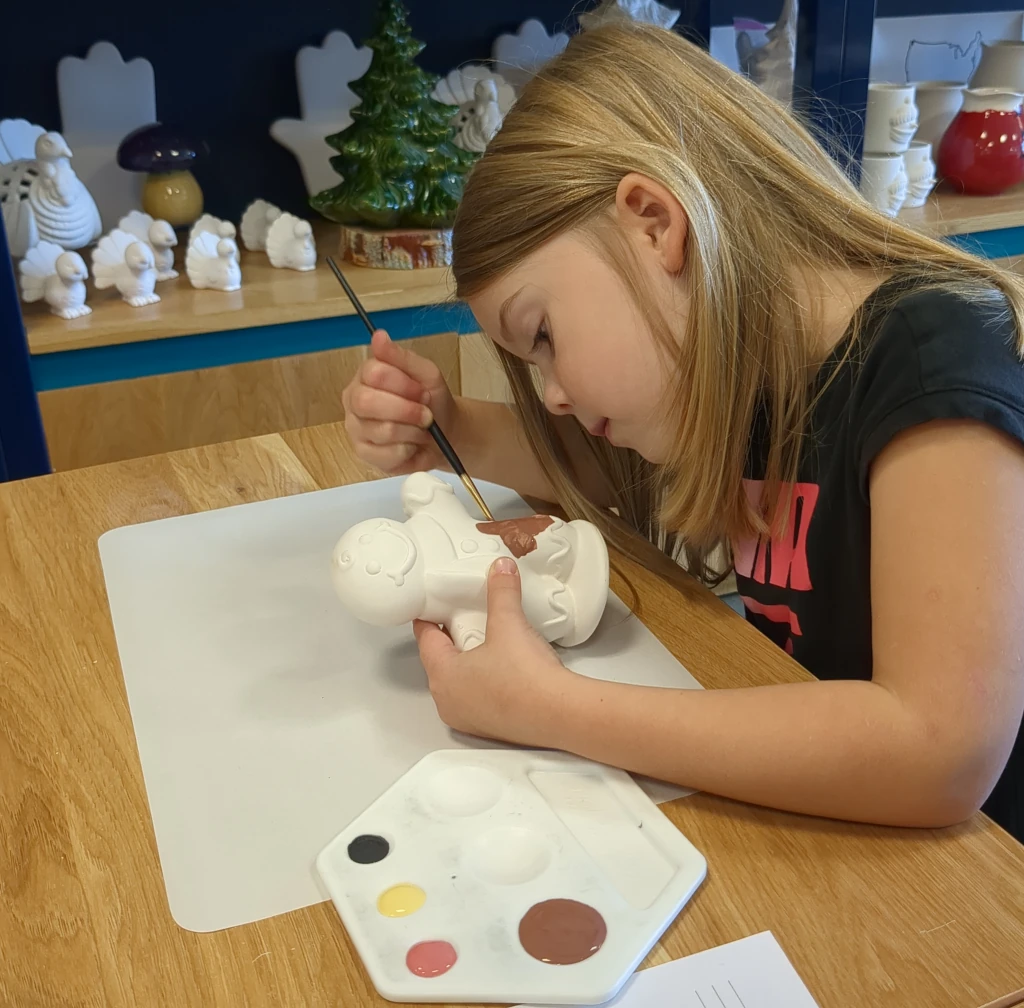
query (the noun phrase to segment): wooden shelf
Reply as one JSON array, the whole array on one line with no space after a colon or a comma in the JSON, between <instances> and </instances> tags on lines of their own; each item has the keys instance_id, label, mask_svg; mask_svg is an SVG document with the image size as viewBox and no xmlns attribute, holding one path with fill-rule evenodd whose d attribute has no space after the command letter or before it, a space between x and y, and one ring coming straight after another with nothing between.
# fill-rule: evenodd
<instances>
[{"instance_id":1,"label":"wooden shelf","mask_svg":"<svg viewBox=\"0 0 1024 1008\"><path fill-rule=\"evenodd\" d=\"M957 235L1024 226L1024 183L1002 194L995 196L976 196L964 195L938 188L923 207L903 210L898 214L901 222L939 236Z\"/></svg>"},{"instance_id":2,"label":"wooden shelf","mask_svg":"<svg viewBox=\"0 0 1024 1008\"><path fill-rule=\"evenodd\" d=\"M241 252L243 288L233 293L193 289L183 271L184 248L178 245L178 279L157 284L160 303L137 309L124 304L116 290L95 291L90 282L88 301L94 312L80 319L64 320L50 314L44 303L21 304L31 353L40 354L350 315L355 311L323 258L338 249L338 227L326 225L317 228L318 268L305 273L271 267L264 253ZM444 269L390 270L345 267L345 273L369 313L448 302L452 293L450 272Z\"/></svg>"}]
</instances>

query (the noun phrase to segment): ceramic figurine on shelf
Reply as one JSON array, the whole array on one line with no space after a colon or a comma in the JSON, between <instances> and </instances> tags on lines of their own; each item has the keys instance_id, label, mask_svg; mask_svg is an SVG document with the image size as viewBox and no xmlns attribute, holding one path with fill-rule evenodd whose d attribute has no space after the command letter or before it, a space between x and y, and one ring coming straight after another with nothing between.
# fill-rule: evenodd
<instances>
[{"instance_id":1,"label":"ceramic figurine on shelf","mask_svg":"<svg viewBox=\"0 0 1024 1008\"><path fill-rule=\"evenodd\" d=\"M270 226L266 239L266 251L271 265L278 268L286 268L301 271L313 270L316 265L317 251L310 223L289 213L283 213L278 216Z\"/></svg>"},{"instance_id":2,"label":"ceramic figurine on shelf","mask_svg":"<svg viewBox=\"0 0 1024 1008\"><path fill-rule=\"evenodd\" d=\"M72 153L60 133L49 132L24 120L4 120L0 126L0 200L12 255L19 258L40 241L49 241L69 250L81 249L94 241L102 232L100 216L92 197L71 166Z\"/></svg>"},{"instance_id":3,"label":"ceramic figurine on shelf","mask_svg":"<svg viewBox=\"0 0 1024 1008\"><path fill-rule=\"evenodd\" d=\"M92 310L86 303L86 280L88 273L84 260L77 252L64 250L61 246L44 241L31 248L19 264L23 300L29 303L44 300L54 315L69 320L90 314Z\"/></svg>"},{"instance_id":4,"label":"ceramic figurine on shelf","mask_svg":"<svg viewBox=\"0 0 1024 1008\"><path fill-rule=\"evenodd\" d=\"M764 45L753 46L749 32L741 31L736 36L737 53L742 70L763 92L781 102L789 104L792 99L795 65L797 26L797 0L784 0L781 12L777 21L767 32Z\"/></svg>"},{"instance_id":5,"label":"ceramic figurine on shelf","mask_svg":"<svg viewBox=\"0 0 1024 1008\"><path fill-rule=\"evenodd\" d=\"M873 82L868 85L867 109L865 119L864 150L874 154L890 153L901 154L906 150L918 129L918 113L915 101L915 88L913 84L882 82Z\"/></svg>"},{"instance_id":6,"label":"ceramic figurine on shelf","mask_svg":"<svg viewBox=\"0 0 1024 1008\"><path fill-rule=\"evenodd\" d=\"M154 292L157 276L153 252L147 243L124 231L116 229L102 238L92 253L93 272L95 285L100 290L115 286L125 301L132 307L141 307L159 302L161 298Z\"/></svg>"},{"instance_id":7,"label":"ceramic figurine on shelf","mask_svg":"<svg viewBox=\"0 0 1024 1008\"><path fill-rule=\"evenodd\" d=\"M238 290L241 286L241 272L238 259L238 248L232 237L219 237L215 232L204 230L196 233L190 243L186 257L186 271L192 286L198 289L212 289L229 292Z\"/></svg>"},{"instance_id":8,"label":"ceramic figurine on shelf","mask_svg":"<svg viewBox=\"0 0 1024 1008\"><path fill-rule=\"evenodd\" d=\"M211 233L217 237L234 240L237 232L235 226L232 222L218 218L211 214L205 212L195 222L189 232L188 241L190 248L197 235L204 232Z\"/></svg>"},{"instance_id":9,"label":"ceramic figurine on shelf","mask_svg":"<svg viewBox=\"0 0 1024 1008\"><path fill-rule=\"evenodd\" d=\"M993 88L969 88L964 91L963 105L944 135L936 158L941 178L959 192L974 195L998 195L1024 180L1024 119L1022 113L1023 93Z\"/></svg>"},{"instance_id":10,"label":"ceramic figurine on shelf","mask_svg":"<svg viewBox=\"0 0 1024 1008\"><path fill-rule=\"evenodd\" d=\"M593 10L578 15L578 21L582 30L592 30L605 24L626 21L648 23L667 29L672 28L680 17L680 11L653 0L601 0Z\"/></svg>"},{"instance_id":11,"label":"ceramic figurine on shelf","mask_svg":"<svg viewBox=\"0 0 1024 1008\"><path fill-rule=\"evenodd\" d=\"M244 211L240 224L241 238L246 249L250 251L261 251L266 249L267 237L270 227L282 214L281 209L266 200L256 198Z\"/></svg>"},{"instance_id":12,"label":"ceramic figurine on shelf","mask_svg":"<svg viewBox=\"0 0 1024 1008\"><path fill-rule=\"evenodd\" d=\"M904 167L908 181L906 199L903 206L909 208L924 206L936 182L935 166L932 156L931 144L915 140L911 142L903 157Z\"/></svg>"},{"instance_id":13,"label":"ceramic figurine on shelf","mask_svg":"<svg viewBox=\"0 0 1024 1008\"><path fill-rule=\"evenodd\" d=\"M870 204L888 216L894 217L902 207L907 196L908 179L902 154L883 153L879 154L865 153L862 160L860 186L860 192Z\"/></svg>"},{"instance_id":14,"label":"ceramic figurine on shelf","mask_svg":"<svg viewBox=\"0 0 1024 1008\"><path fill-rule=\"evenodd\" d=\"M452 71L435 86L432 96L438 101L458 107L452 121L455 128L454 143L465 150L481 153L500 127L503 119L515 101L515 90L502 76L482 65L469 64Z\"/></svg>"},{"instance_id":15,"label":"ceramic figurine on shelf","mask_svg":"<svg viewBox=\"0 0 1024 1008\"><path fill-rule=\"evenodd\" d=\"M142 208L155 218L166 220L175 227L184 227L197 219L203 210L203 194L192 172L194 166L210 153L208 144L180 128L160 123L153 123L135 130L124 137L117 150L117 163L125 171L147 173L142 195Z\"/></svg>"},{"instance_id":16,"label":"ceramic figurine on shelf","mask_svg":"<svg viewBox=\"0 0 1024 1008\"><path fill-rule=\"evenodd\" d=\"M121 218L118 228L134 236L139 240L147 243L153 252L157 273L157 282L176 278L179 274L174 268L174 248L178 243L177 235L169 223L163 220L156 220L147 213L136 210Z\"/></svg>"},{"instance_id":17,"label":"ceramic figurine on shelf","mask_svg":"<svg viewBox=\"0 0 1024 1008\"><path fill-rule=\"evenodd\" d=\"M523 606L529 623L547 640L567 647L585 642L594 632L604 611L608 596L609 560L605 542L595 526L585 521L566 522L551 516L540 515L494 522L480 521L470 516L449 483L423 471L407 477L400 494L407 519L404 523L382 518L360 522L344 533L332 554L332 582L341 601L357 618L376 626L396 626L418 618L446 626L460 651L483 644L486 625L486 585L489 568L497 557L515 557L521 573Z\"/></svg>"}]
</instances>

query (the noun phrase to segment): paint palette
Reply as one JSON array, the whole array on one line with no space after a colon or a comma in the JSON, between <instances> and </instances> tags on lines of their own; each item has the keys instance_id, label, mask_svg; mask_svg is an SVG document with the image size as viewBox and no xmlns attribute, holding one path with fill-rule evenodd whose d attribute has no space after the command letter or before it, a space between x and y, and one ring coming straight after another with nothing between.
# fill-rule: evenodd
<instances>
[{"instance_id":1,"label":"paint palette","mask_svg":"<svg viewBox=\"0 0 1024 1008\"><path fill-rule=\"evenodd\" d=\"M551 1004L601 1004L614 996L705 878L707 862L626 773L558 752L513 750L471 751L442 749L423 758L323 850L317 860L317 868L378 992L388 1000L406 1002L521 1002Z\"/></svg>"}]
</instances>

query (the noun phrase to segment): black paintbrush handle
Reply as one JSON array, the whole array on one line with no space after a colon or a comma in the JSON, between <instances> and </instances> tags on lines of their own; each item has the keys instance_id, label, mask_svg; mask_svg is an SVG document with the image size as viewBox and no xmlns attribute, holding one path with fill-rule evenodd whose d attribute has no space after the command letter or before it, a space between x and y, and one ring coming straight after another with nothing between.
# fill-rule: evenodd
<instances>
[{"instance_id":1,"label":"black paintbrush handle","mask_svg":"<svg viewBox=\"0 0 1024 1008\"><path fill-rule=\"evenodd\" d=\"M343 288L350 301L371 335L376 331L374 326L356 294L340 269L330 255L326 260L333 273Z\"/></svg>"},{"instance_id":2,"label":"black paintbrush handle","mask_svg":"<svg viewBox=\"0 0 1024 1008\"><path fill-rule=\"evenodd\" d=\"M438 447L448 462L452 467L456 475L461 476L466 475L466 471L454 449L435 421L429 425L428 431L434 439Z\"/></svg>"}]
</instances>

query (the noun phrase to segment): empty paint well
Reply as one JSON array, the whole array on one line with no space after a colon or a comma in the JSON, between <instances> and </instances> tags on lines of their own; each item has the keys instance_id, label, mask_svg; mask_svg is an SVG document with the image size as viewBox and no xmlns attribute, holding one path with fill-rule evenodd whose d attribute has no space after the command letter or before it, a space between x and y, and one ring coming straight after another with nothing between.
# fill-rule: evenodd
<instances>
[{"instance_id":1,"label":"empty paint well","mask_svg":"<svg viewBox=\"0 0 1024 1008\"><path fill-rule=\"evenodd\" d=\"M418 886L407 883L403 883L391 887L379 895L377 902L377 908L381 915L394 918L408 916L419 910L424 904L426 900L426 894L423 889Z\"/></svg>"},{"instance_id":2,"label":"empty paint well","mask_svg":"<svg viewBox=\"0 0 1024 1008\"><path fill-rule=\"evenodd\" d=\"M438 977L448 972L455 964L458 957L455 949L448 941L423 941L413 946L406 955L406 967L417 976L427 978Z\"/></svg>"}]
</instances>

